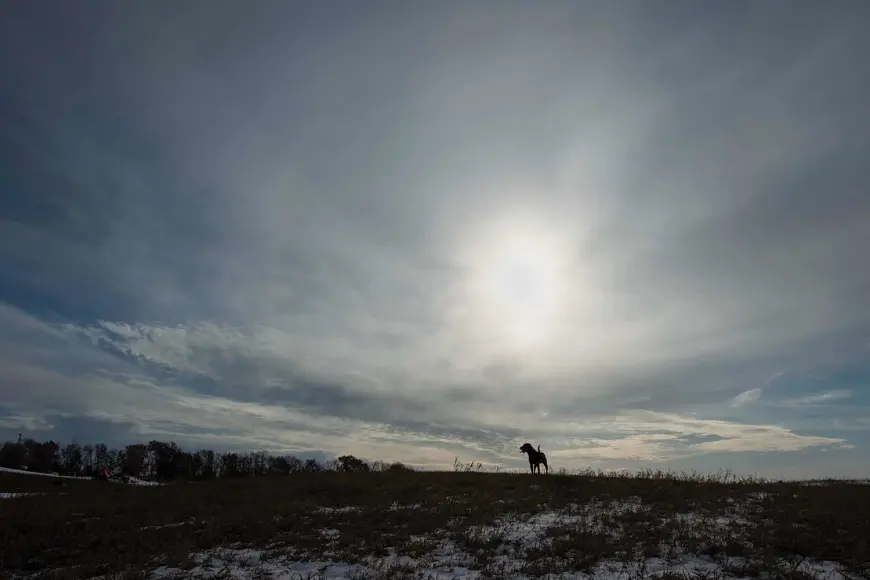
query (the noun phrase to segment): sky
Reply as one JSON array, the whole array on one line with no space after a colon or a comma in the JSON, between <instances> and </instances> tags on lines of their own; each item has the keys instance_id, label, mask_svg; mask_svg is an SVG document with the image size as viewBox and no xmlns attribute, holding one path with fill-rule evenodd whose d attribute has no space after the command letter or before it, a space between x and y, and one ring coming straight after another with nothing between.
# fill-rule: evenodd
<instances>
[{"instance_id":1,"label":"sky","mask_svg":"<svg viewBox=\"0 0 870 580\"><path fill-rule=\"evenodd\" d=\"M470 460L512 469L527 466L519 444L540 445L553 468L719 470L783 478L870 477L870 147L868 3L859 1L737 3L655 2L220 2L84 2L10 3L0 18L0 435L121 445L160 438L192 449L253 450L321 457L346 454L439 469Z\"/></svg>"}]
</instances>

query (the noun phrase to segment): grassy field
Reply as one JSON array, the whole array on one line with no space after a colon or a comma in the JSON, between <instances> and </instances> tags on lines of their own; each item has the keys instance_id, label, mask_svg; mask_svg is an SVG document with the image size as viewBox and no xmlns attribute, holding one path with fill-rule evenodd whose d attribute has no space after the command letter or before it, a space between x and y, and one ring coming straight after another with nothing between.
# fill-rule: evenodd
<instances>
[{"instance_id":1,"label":"grassy field","mask_svg":"<svg viewBox=\"0 0 870 580\"><path fill-rule=\"evenodd\" d=\"M0 492L26 494L0 501L0 540L3 576L96 577L366 578L692 578L870 578L870 485L842 483L819 485L728 481L724 478L678 477L649 474L629 477L600 474L540 476L459 472L455 473L316 473L147 487L82 480L67 480L0 473Z\"/></svg>"}]
</instances>

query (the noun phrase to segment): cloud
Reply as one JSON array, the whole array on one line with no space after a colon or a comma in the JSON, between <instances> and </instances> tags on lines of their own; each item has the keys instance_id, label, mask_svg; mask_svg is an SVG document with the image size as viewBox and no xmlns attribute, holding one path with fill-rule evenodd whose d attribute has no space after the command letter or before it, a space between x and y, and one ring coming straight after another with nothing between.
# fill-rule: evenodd
<instances>
[{"instance_id":1,"label":"cloud","mask_svg":"<svg viewBox=\"0 0 870 580\"><path fill-rule=\"evenodd\" d=\"M54 425L46 418L42 417L14 414L9 414L4 416L0 416L0 429L11 432L13 432L17 429L21 432L48 431L54 429Z\"/></svg>"},{"instance_id":2,"label":"cloud","mask_svg":"<svg viewBox=\"0 0 870 580\"><path fill-rule=\"evenodd\" d=\"M742 392L733 398L731 404L732 407L739 407L757 401L762 395L762 388L755 388Z\"/></svg>"},{"instance_id":3,"label":"cloud","mask_svg":"<svg viewBox=\"0 0 870 580\"><path fill-rule=\"evenodd\" d=\"M782 370L776 372L769 376L765 382L765 384L770 385L777 381L782 377L786 375L786 372Z\"/></svg>"},{"instance_id":4,"label":"cloud","mask_svg":"<svg viewBox=\"0 0 870 580\"><path fill-rule=\"evenodd\" d=\"M608 423L610 434L622 433L626 436L608 439L572 440L570 448L555 454L563 458L636 459L648 461L661 461L679 459L714 452L755 452L796 451L818 446L837 446L845 443L844 439L799 435L781 426L745 424L728 421L696 418L665 413L640 412L602 419Z\"/></svg>"},{"instance_id":5,"label":"cloud","mask_svg":"<svg viewBox=\"0 0 870 580\"><path fill-rule=\"evenodd\" d=\"M838 417L833 419L832 426L833 430L838 431L870 431L870 417L864 416L858 416L860 417L848 418L844 418Z\"/></svg>"},{"instance_id":6,"label":"cloud","mask_svg":"<svg viewBox=\"0 0 870 580\"><path fill-rule=\"evenodd\" d=\"M122 441L155 438L173 439L191 446L209 446L228 449L265 449L275 452L349 452L363 457L397 459L431 467L449 467L455 456L470 457L493 464L518 465L515 449L521 438L541 440L556 460L573 466L585 461L603 462L628 460L660 463L704 454L755 451L791 451L846 443L843 439L802 435L780 426L747 424L635 409L616 413L591 410L581 419L551 414L543 419L490 396L445 387L415 390L412 395L396 388L372 389L377 380L354 382L352 369L309 366L302 373L299 359L264 339L271 336L284 345L285 336L265 328L252 337L232 330L200 325L170 329L102 323L93 327L73 327L68 323L44 324L6 306L4 323L16 320L19 327L42 329L30 338L36 345L62 341L71 352L87 352L91 360L114 363L99 367L44 370L39 360L5 359L3 367L4 383L23 389L8 410L4 425L28 418L30 428L51 432L50 425L59 425L56 432L81 439L98 431L89 421ZM7 324L8 333L20 334Z\"/></svg>"},{"instance_id":7,"label":"cloud","mask_svg":"<svg viewBox=\"0 0 870 580\"><path fill-rule=\"evenodd\" d=\"M849 390L840 389L815 393L792 399L786 400L782 404L788 407L817 407L831 405L843 400L851 398L853 393Z\"/></svg>"}]
</instances>

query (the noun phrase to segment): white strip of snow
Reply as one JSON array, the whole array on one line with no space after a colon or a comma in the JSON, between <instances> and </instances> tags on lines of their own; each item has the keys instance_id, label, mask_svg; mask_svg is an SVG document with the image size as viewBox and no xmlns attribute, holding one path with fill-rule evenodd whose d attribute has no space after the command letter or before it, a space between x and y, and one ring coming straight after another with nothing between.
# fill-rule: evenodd
<instances>
[{"instance_id":1,"label":"white strip of snow","mask_svg":"<svg viewBox=\"0 0 870 580\"><path fill-rule=\"evenodd\" d=\"M23 475L40 476L64 479L91 480L90 477L60 475L53 473L43 473L26 470L0 467L0 472L4 472Z\"/></svg>"}]
</instances>

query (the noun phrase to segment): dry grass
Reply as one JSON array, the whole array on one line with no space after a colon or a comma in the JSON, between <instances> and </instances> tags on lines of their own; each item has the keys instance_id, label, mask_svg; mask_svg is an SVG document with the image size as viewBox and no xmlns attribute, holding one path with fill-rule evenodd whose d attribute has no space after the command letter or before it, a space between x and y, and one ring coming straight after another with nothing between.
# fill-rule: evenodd
<instances>
[{"instance_id":1,"label":"dry grass","mask_svg":"<svg viewBox=\"0 0 870 580\"><path fill-rule=\"evenodd\" d=\"M45 493L0 501L1 573L75 578L106 574L141 577L163 565L180 571L204 570L203 562L191 556L226 546L236 551L211 554L222 562L249 557L240 548L257 548L257 558L233 564L250 578L270 577L269 562L324 561L366 564L368 572L357 577L415 577L416 572L451 553L454 562L490 577L541 577L566 572L603 574L604 567L619 568L629 577L649 576L648 562L657 562L657 577L757 577L806 579L818 574L805 564L815 561L837 562L846 577L870 577L870 486L854 484L805 485L731 480L727 477L669 476L648 473L633 477L598 474L537 476L461 472L453 473L315 473L150 487L70 480L60 488L49 478L0 475L0 491ZM680 568L681 557L691 554L716 564L714 573ZM374 565L374 558L393 558Z\"/></svg>"}]
</instances>

